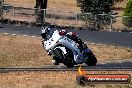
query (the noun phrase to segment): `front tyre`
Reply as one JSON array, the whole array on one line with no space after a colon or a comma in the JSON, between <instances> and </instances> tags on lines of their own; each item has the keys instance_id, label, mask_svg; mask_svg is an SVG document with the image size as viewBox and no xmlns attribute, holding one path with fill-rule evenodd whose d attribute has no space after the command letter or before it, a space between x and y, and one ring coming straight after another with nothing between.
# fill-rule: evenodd
<instances>
[{"instance_id":1,"label":"front tyre","mask_svg":"<svg viewBox=\"0 0 132 88\"><path fill-rule=\"evenodd\" d=\"M62 50L58 48L57 49L56 48L54 52L57 57L57 59L58 57L60 61L61 59L61 62L69 68L70 68L74 66L73 59L73 55L71 50L67 48L67 54L64 54Z\"/></svg>"},{"instance_id":2,"label":"front tyre","mask_svg":"<svg viewBox=\"0 0 132 88\"><path fill-rule=\"evenodd\" d=\"M59 65L59 61L57 57L53 56L52 63L55 65Z\"/></svg>"},{"instance_id":3,"label":"front tyre","mask_svg":"<svg viewBox=\"0 0 132 88\"><path fill-rule=\"evenodd\" d=\"M97 62L97 60L95 56L92 52L89 52L88 54L88 58L86 62L85 63L89 66L95 66Z\"/></svg>"},{"instance_id":4,"label":"front tyre","mask_svg":"<svg viewBox=\"0 0 132 88\"><path fill-rule=\"evenodd\" d=\"M64 58L63 64L67 66L69 68L74 67L73 54L71 50L67 48L67 54L63 54Z\"/></svg>"}]
</instances>

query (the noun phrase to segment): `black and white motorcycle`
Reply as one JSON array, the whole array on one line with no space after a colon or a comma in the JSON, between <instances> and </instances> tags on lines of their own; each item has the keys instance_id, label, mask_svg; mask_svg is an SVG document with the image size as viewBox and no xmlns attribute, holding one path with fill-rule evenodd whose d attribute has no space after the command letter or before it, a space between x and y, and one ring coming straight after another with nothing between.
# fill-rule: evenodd
<instances>
[{"instance_id":1,"label":"black and white motorcycle","mask_svg":"<svg viewBox=\"0 0 132 88\"><path fill-rule=\"evenodd\" d=\"M52 61L54 65L59 65L59 63L62 63L68 67L73 67L75 65L85 63L89 66L95 66L97 62L97 60L95 56L92 52L87 46L87 45L82 42L81 42L82 44L76 41L81 41L81 39L79 38L71 32L68 33L64 30L60 31L56 30L55 31L51 30L52 29L48 27L44 27L40 30L42 30L42 33L41 33L43 40L42 42L43 46L48 53L48 55L52 55L53 57Z\"/></svg>"}]
</instances>

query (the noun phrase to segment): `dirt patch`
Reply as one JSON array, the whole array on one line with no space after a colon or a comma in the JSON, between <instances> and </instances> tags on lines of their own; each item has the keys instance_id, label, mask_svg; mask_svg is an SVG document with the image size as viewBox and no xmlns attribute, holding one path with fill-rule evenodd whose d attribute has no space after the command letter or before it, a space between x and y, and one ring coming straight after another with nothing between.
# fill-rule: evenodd
<instances>
[{"instance_id":1,"label":"dirt patch","mask_svg":"<svg viewBox=\"0 0 132 88\"><path fill-rule=\"evenodd\" d=\"M4 67L27 66L40 66L52 64L51 61L52 57L48 56L46 51L43 48L41 42L42 41L41 38L35 37L19 36L15 36L0 34L0 41L1 39L0 46L0 67ZM96 56L98 60L98 62L102 62L111 61L119 60L132 59L132 49L130 48L125 48L116 46L102 45L93 44L87 43L88 46L93 52Z\"/></svg>"}]
</instances>

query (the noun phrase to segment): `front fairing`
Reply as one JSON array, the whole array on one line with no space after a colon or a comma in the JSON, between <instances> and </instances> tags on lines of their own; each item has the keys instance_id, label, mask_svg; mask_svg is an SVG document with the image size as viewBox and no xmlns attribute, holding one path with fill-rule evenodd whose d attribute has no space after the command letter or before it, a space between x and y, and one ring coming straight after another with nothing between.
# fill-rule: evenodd
<instances>
[{"instance_id":1,"label":"front fairing","mask_svg":"<svg viewBox=\"0 0 132 88\"><path fill-rule=\"evenodd\" d=\"M77 45L74 41L70 39L65 36L63 36L63 38L62 36L58 42L58 44L64 45L65 46L72 50L78 50L78 46Z\"/></svg>"},{"instance_id":2,"label":"front fairing","mask_svg":"<svg viewBox=\"0 0 132 88\"><path fill-rule=\"evenodd\" d=\"M60 44L72 50L74 58L75 63L78 63L76 64L84 62L83 61L82 59L83 55L82 57L82 52L80 52L80 49L79 51L77 43L74 43L76 42L70 39L65 36L64 36L59 40L58 44Z\"/></svg>"},{"instance_id":3,"label":"front fairing","mask_svg":"<svg viewBox=\"0 0 132 88\"><path fill-rule=\"evenodd\" d=\"M44 42L44 47L47 51L51 49L52 47L56 45L56 44L62 36L60 36L58 31L57 30L55 31L54 32L51 38L48 40Z\"/></svg>"}]
</instances>

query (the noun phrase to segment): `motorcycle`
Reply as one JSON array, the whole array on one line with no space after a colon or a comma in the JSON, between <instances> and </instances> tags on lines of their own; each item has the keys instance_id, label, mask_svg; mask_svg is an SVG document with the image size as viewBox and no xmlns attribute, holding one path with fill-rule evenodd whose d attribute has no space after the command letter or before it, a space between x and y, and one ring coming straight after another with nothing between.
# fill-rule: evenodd
<instances>
[{"instance_id":1,"label":"motorcycle","mask_svg":"<svg viewBox=\"0 0 132 88\"><path fill-rule=\"evenodd\" d=\"M59 65L59 63L62 63L68 67L73 67L75 65L85 63L89 66L95 66L97 62L97 60L95 56L92 51L88 48L86 44L83 44L83 49L79 49L79 45L73 40L67 37L67 33L60 31L56 30L51 32L51 29L49 28L41 28L42 32L41 34L43 39L42 43L44 48L48 53L48 55L52 55L53 56L52 63L55 65Z\"/></svg>"}]
</instances>

